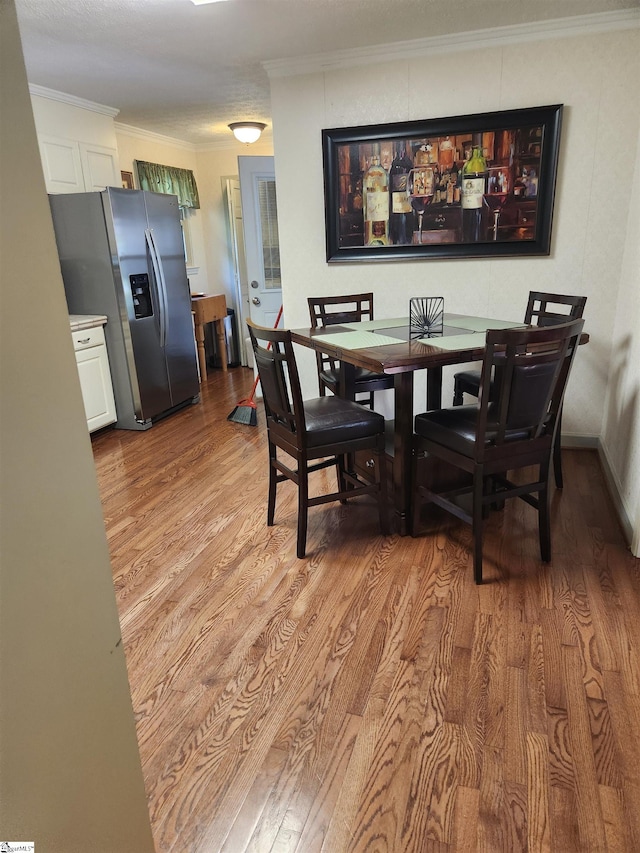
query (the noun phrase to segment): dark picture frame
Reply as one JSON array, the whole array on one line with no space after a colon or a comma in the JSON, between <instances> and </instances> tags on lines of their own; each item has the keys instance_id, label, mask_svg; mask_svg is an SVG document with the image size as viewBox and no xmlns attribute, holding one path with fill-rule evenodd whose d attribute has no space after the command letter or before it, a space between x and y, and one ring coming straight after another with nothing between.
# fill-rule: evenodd
<instances>
[{"instance_id":1,"label":"dark picture frame","mask_svg":"<svg viewBox=\"0 0 640 853\"><path fill-rule=\"evenodd\" d=\"M129 189L134 189L134 179L133 172L127 171L121 171L121 177L122 187Z\"/></svg>"},{"instance_id":2,"label":"dark picture frame","mask_svg":"<svg viewBox=\"0 0 640 853\"><path fill-rule=\"evenodd\" d=\"M325 201L326 255L328 263L427 259L549 255L563 104L470 115L377 125L322 130Z\"/></svg>"}]
</instances>

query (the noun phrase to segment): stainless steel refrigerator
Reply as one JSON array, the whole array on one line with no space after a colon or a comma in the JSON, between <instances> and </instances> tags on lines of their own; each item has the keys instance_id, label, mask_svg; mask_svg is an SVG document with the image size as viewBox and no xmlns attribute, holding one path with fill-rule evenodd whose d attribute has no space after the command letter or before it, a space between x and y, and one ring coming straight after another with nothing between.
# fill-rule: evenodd
<instances>
[{"instance_id":1,"label":"stainless steel refrigerator","mask_svg":"<svg viewBox=\"0 0 640 853\"><path fill-rule=\"evenodd\" d=\"M117 411L116 428L140 430L148 429L156 419L185 404L199 400L199 378L181 225L176 196L143 191L108 188L101 192L49 195L50 203L69 312L73 314L99 314L107 316L105 334Z\"/></svg>"}]
</instances>

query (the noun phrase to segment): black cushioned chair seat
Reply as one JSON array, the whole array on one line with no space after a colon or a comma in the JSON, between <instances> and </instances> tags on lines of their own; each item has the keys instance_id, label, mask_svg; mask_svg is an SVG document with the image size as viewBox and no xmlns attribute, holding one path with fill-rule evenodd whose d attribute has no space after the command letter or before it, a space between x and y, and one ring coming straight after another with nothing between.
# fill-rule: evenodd
<instances>
[{"instance_id":1,"label":"black cushioned chair seat","mask_svg":"<svg viewBox=\"0 0 640 853\"><path fill-rule=\"evenodd\" d=\"M455 382L461 389L460 393L464 392L477 397L480 384L480 370L471 370L467 371L460 371L455 374ZM455 400L453 405L456 405Z\"/></svg>"},{"instance_id":2,"label":"black cushioned chair seat","mask_svg":"<svg viewBox=\"0 0 640 853\"><path fill-rule=\"evenodd\" d=\"M452 449L466 456L473 457L476 447L476 431L478 416L478 409L476 405L470 405L451 409L443 409L417 415L415 419L415 433ZM506 442L528 439L531 430L513 429L506 431L504 439ZM490 406L485 441L485 445L489 446L495 442L497 435L497 429L492 429Z\"/></svg>"},{"instance_id":3,"label":"black cushioned chair seat","mask_svg":"<svg viewBox=\"0 0 640 853\"><path fill-rule=\"evenodd\" d=\"M314 447L342 442L375 435L384 430L384 417L380 414L364 407L360 404L335 397L323 397L303 402L307 437L307 446Z\"/></svg>"},{"instance_id":4,"label":"black cushioned chair seat","mask_svg":"<svg viewBox=\"0 0 640 853\"><path fill-rule=\"evenodd\" d=\"M360 383L365 383L374 380L379 380L381 375L364 368L355 368L355 382L356 386ZM319 377L321 381L330 386L338 386L340 379L340 370L324 370L319 373Z\"/></svg>"}]
</instances>

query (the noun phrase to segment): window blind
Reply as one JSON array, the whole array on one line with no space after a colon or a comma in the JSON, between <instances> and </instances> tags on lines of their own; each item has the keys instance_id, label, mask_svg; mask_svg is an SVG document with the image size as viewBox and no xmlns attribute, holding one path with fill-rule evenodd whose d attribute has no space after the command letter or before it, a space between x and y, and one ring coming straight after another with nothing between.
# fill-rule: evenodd
<instances>
[{"instance_id":1,"label":"window blind","mask_svg":"<svg viewBox=\"0 0 640 853\"><path fill-rule=\"evenodd\" d=\"M258 194L262 241L263 263L266 289L279 289L281 285L278 228L276 198L276 187L275 180L258 180Z\"/></svg>"}]
</instances>

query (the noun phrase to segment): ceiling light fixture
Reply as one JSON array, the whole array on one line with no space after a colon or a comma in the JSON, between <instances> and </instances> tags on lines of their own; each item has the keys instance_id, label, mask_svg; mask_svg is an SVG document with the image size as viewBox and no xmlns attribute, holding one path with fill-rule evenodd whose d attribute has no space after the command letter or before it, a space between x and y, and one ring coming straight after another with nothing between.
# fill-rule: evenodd
<instances>
[{"instance_id":1,"label":"ceiling light fixture","mask_svg":"<svg viewBox=\"0 0 640 853\"><path fill-rule=\"evenodd\" d=\"M224 2L224 0L191 0L191 2L195 5L202 5L219 2Z\"/></svg>"},{"instance_id":2,"label":"ceiling light fixture","mask_svg":"<svg viewBox=\"0 0 640 853\"><path fill-rule=\"evenodd\" d=\"M228 125L229 129L233 132L235 137L242 143L249 144L256 142L260 137L262 131L266 128L266 124L259 122L245 121L235 122Z\"/></svg>"}]
</instances>

